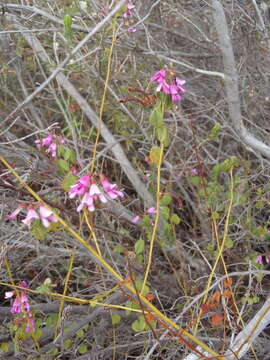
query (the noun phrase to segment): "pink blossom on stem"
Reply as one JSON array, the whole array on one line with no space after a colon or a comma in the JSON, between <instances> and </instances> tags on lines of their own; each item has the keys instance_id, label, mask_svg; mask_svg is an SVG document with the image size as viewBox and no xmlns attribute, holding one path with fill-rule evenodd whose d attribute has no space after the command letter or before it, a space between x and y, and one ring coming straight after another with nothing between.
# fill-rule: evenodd
<instances>
[{"instance_id":1,"label":"pink blossom on stem","mask_svg":"<svg viewBox=\"0 0 270 360\"><path fill-rule=\"evenodd\" d=\"M28 226L29 227L30 227L33 219L39 219L39 215L38 214L35 210L33 206L30 205L28 208L27 214L25 219L21 221L23 222L22 223Z\"/></svg>"},{"instance_id":2,"label":"pink blossom on stem","mask_svg":"<svg viewBox=\"0 0 270 360\"><path fill-rule=\"evenodd\" d=\"M26 324L26 326L25 330L27 333L36 331L35 330L35 324L34 320L30 311L30 305L25 291L23 290L18 290L17 292L13 291L9 291L5 293L5 299L8 299L14 297L12 296L16 296L16 297L12 304L10 311L13 314L21 314L25 320ZM29 288L28 284L24 281L23 281L18 285L21 287L25 288L25 289Z\"/></svg>"},{"instance_id":3,"label":"pink blossom on stem","mask_svg":"<svg viewBox=\"0 0 270 360\"><path fill-rule=\"evenodd\" d=\"M51 154L52 158L54 159L56 158L57 150L57 144L53 142L53 143L49 145L48 149L46 151L47 154Z\"/></svg>"},{"instance_id":4,"label":"pink blossom on stem","mask_svg":"<svg viewBox=\"0 0 270 360\"><path fill-rule=\"evenodd\" d=\"M131 10L135 8L135 5L130 2L128 2L127 7L123 15L124 18L128 18L132 16L132 14Z\"/></svg>"},{"instance_id":5,"label":"pink blossom on stem","mask_svg":"<svg viewBox=\"0 0 270 360\"><path fill-rule=\"evenodd\" d=\"M93 212L95 209L94 203L94 199L89 193L85 193L83 197L80 204L77 208L77 212L80 212L83 208L85 204L89 211Z\"/></svg>"},{"instance_id":6,"label":"pink blossom on stem","mask_svg":"<svg viewBox=\"0 0 270 360\"><path fill-rule=\"evenodd\" d=\"M262 264L263 264L263 257L264 256L260 255L258 256L257 257L257 263ZM270 263L270 258L268 255L267 257L266 255L265 260L267 264Z\"/></svg>"},{"instance_id":7,"label":"pink blossom on stem","mask_svg":"<svg viewBox=\"0 0 270 360\"><path fill-rule=\"evenodd\" d=\"M181 78L176 77L175 80L176 85L178 89L181 93L185 93L186 92L186 88L185 90L182 86L183 85L187 82L184 80L179 79Z\"/></svg>"},{"instance_id":8,"label":"pink blossom on stem","mask_svg":"<svg viewBox=\"0 0 270 360\"><path fill-rule=\"evenodd\" d=\"M151 82L157 82L158 84L156 91L161 91L165 93L166 94L170 94L173 102L175 102L181 100L181 94L185 93L186 91L183 87L183 85L187 82L184 80L179 79L181 78L176 77L172 79L172 77L173 73L169 73L170 79L171 77L170 85L168 84L166 80L167 74L167 70L163 68L154 74L149 80Z\"/></svg>"},{"instance_id":9,"label":"pink blossom on stem","mask_svg":"<svg viewBox=\"0 0 270 360\"><path fill-rule=\"evenodd\" d=\"M101 191L96 184L97 183L93 183L90 187L89 194L94 200L99 200L103 203L106 203L107 201L106 197L104 195Z\"/></svg>"},{"instance_id":10,"label":"pink blossom on stem","mask_svg":"<svg viewBox=\"0 0 270 360\"><path fill-rule=\"evenodd\" d=\"M19 314L23 312L29 312L30 310L30 306L25 291L21 290L19 290L18 293L19 296L15 298L12 305L11 310L10 310L12 314ZM5 293L5 299L7 299L12 297L17 293L14 291L9 291ZM19 282L19 286L27 289L28 288L29 288L28 284L24 281L23 280L20 284Z\"/></svg>"},{"instance_id":11,"label":"pink blossom on stem","mask_svg":"<svg viewBox=\"0 0 270 360\"><path fill-rule=\"evenodd\" d=\"M76 185L71 186L70 190L69 191L69 198L72 199L76 196L81 196L85 194L90 184L90 177L91 176L87 175L82 177L74 184Z\"/></svg>"},{"instance_id":12,"label":"pink blossom on stem","mask_svg":"<svg viewBox=\"0 0 270 360\"><path fill-rule=\"evenodd\" d=\"M134 216L131 220L131 221L133 224L137 224L140 220L140 216L136 215L138 216Z\"/></svg>"},{"instance_id":13,"label":"pink blossom on stem","mask_svg":"<svg viewBox=\"0 0 270 360\"><path fill-rule=\"evenodd\" d=\"M122 198L124 197L124 196L123 192L119 191L118 188L117 184L111 184L108 180L104 175L101 175L101 183L105 192L106 192L109 198L113 200L117 198L118 196Z\"/></svg>"},{"instance_id":14,"label":"pink blossom on stem","mask_svg":"<svg viewBox=\"0 0 270 360\"><path fill-rule=\"evenodd\" d=\"M165 80L161 81L160 80L158 87L156 89L157 92L161 91L165 93L166 94L170 94L171 90L170 87Z\"/></svg>"},{"instance_id":15,"label":"pink blossom on stem","mask_svg":"<svg viewBox=\"0 0 270 360\"><path fill-rule=\"evenodd\" d=\"M198 170L195 168L194 168L190 170L190 173L193 175L198 175Z\"/></svg>"},{"instance_id":16,"label":"pink blossom on stem","mask_svg":"<svg viewBox=\"0 0 270 360\"><path fill-rule=\"evenodd\" d=\"M157 211L155 207L150 207L147 211L148 214L156 214Z\"/></svg>"},{"instance_id":17,"label":"pink blossom on stem","mask_svg":"<svg viewBox=\"0 0 270 360\"><path fill-rule=\"evenodd\" d=\"M168 87L170 88L170 92L172 99L173 103L174 102L181 100L181 97L179 93L178 92L178 87L176 85L172 84Z\"/></svg>"},{"instance_id":18,"label":"pink blossom on stem","mask_svg":"<svg viewBox=\"0 0 270 360\"><path fill-rule=\"evenodd\" d=\"M42 205L40 205L39 210L40 214L40 218L42 222L42 224L46 227L48 227L53 223L58 221L55 216L54 216L52 211L46 207Z\"/></svg>"},{"instance_id":19,"label":"pink blossom on stem","mask_svg":"<svg viewBox=\"0 0 270 360\"><path fill-rule=\"evenodd\" d=\"M164 80L165 80L167 73L166 69L162 69L160 70L153 75L149 80L151 82L160 82Z\"/></svg>"},{"instance_id":20,"label":"pink blossom on stem","mask_svg":"<svg viewBox=\"0 0 270 360\"><path fill-rule=\"evenodd\" d=\"M47 148L45 152L48 154L50 154L53 159L55 159L57 154L57 148L59 144L63 144L65 141L63 137L57 136L51 133L48 136L43 139L39 139L35 140L35 144L40 151L42 147Z\"/></svg>"},{"instance_id":21,"label":"pink blossom on stem","mask_svg":"<svg viewBox=\"0 0 270 360\"><path fill-rule=\"evenodd\" d=\"M17 209L12 212L11 214L6 216L6 220L15 220L17 216L21 211L23 208L23 206L19 205Z\"/></svg>"},{"instance_id":22,"label":"pink blossom on stem","mask_svg":"<svg viewBox=\"0 0 270 360\"><path fill-rule=\"evenodd\" d=\"M134 27L130 27L126 30L130 33L134 33L138 30Z\"/></svg>"},{"instance_id":23,"label":"pink blossom on stem","mask_svg":"<svg viewBox=\"0 0 270 360\"><path fill-rule=\"evenodd\" d=\"M78 174L78 170L74 167L69 171L74 175L77 175Z\"/></svg>"},{"instance_id":24,"label":"pink blossom on stem","mask_svg":"<svg viewBox=\"0 0 270 360\"><path fill-rule=\"evenodd\" d=\"M55 137L56 136L50 133L46 138L42 139L41 143L43 147L47 147L51 145L53 141L53 140Z\"/></svg>"}]
</instances>

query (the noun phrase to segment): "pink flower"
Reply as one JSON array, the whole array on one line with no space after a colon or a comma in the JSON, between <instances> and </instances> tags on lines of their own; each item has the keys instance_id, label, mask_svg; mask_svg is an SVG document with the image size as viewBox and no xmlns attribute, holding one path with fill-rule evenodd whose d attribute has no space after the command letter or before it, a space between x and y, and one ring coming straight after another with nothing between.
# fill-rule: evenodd
<instances>
[{"instance_id":1,"label":"pink flower","mask_svg":"<svg viewBox=\"0 0 270 360\"><path fill-rule=\"evenodd\" d=\"M23 223L29 227L30 227L33 219L39 219L39 217L38 213L34 210L33 206L29 206L28 209L26 217L22 222Z\"/></svg>"},{"instance_id":2,"label":"pink flower","mask_svg":"<svg viewBox=\"0 0 270 360\"><path fill-rule=\"evenodd\" d=\"M131 10L135 8L135 4L134 6L130 1L127 5L127 7L123 15L124 18L127 18L132 16L132 14Z\"/></svg>"},{"instance_id":3,"label":"pink flower","mask_svg":"<svg viewBox=\"0 0 270 360\"><path fill-rule=\"evenodd\" d=\"M162 69L160 70L153 75L149 80L151 82L160 82L164 80L165 80L167 73L166 69Z\"/></svg>"},{"instance_id":4,"label":"pink flower","mask_svg":"<svg viewBox=\"0 0 270 360\"><path fill-rule=\"evenodd\" d=\"M156 89L157 92L161 91L165 93L166 94L170 94L170 87L165 80L161 80L163 81L160 81L158 87Z\"/></svg>"},{"instance_id":5,"label":"pink flower","mask_svg":"<svg viewBox=\"0 0 270 360\"><path fill-rule=\"evenodd\" d=\"M71 173L74 175L77 175L78 174L78 170L74 167L71 169Z\"/></svg>"},{"instance_id":6,"label":"pink flower","mask_svg":"<svg viewBox=\"0 0 270 360\"><path fill-rule=\"evenodd\" d=\"M149 214L156 214L157 211L155 207L152 207L148 209L147 212Z\"/></svg>"},{"instance_id":7,"label":"pink flower","mask_svg":"<svg viewBox=\"0 0 270 360\"><path fill-rule=\"evenodd\" d=\"M167 70L163 68L154 74L155 75L148 80L151 82L157 82L158 84L156 91L161 91L165 93L166 94L170 94L173 102L175 102L181 100L181 94L185 93L186 91L183 87L183 85L187 82L184 80L179 79L181 78L176 77L172 79L170 85L166 82L167 72ZM172 78L173 73L169 73L170 78Z\"/></svg>"},{"instance_id":8,"label":"pink flower","mask_svg":"<svg viewBox=\"0 0 270 360\"><path fill-rule=\"evenodd\" d=\"M105 196L101 191L96 184L97 183L93 183L90 187L89 192L85 193L80 204L77 209L77 212L80 212L83 208L85 204L89 211L93 212L95 209L95 203L98 199L99 200L103 203L106 203L107 201L106 197Z\"/></svg>"},{"instance_id":9,"label":"pink flower","mask_svg":"<svg viewBox=\"0 0 270 360\"><path fill-rule=\"evenodd\" d=\"M183 85L187 82L184 80L179 79L181 78L176 77L175 80L176 86L177 86L179 91L183 93L184 93L186 92L186 88L185 90L182 86Z\"/></svg>"},{"instance_id":10,"label":"pink flower","mask_svg":"<svg viewBox=\"0 0 270 360\"><path fill-rule=\"evenodd\" d=\"M113 200L117 198L118 196L122 198L124 197L124 196L123 192L119 191L118 188L117 184L111 184L103 174L101 177L101 183L105 192L106 192L109 198Z\"/></svg>"},{"instance_id":11,"label":"pink flower","mask_svg":"<svg viewBox=\"0 0 270 360\"><path fill-rule=\"evenodd\" d=\"M77 208L77 212L80 212L83 208L85 204L89 211L93 212L95 209L94 202L94 198L88 193L84 194L84 195L80 204Z\"/></svg>"},{"instance_id":12,"label":"pink flower","mask_svg":"<svg viewBox=\"0 0 270 360\"><path fill-rule=\"evenodd\" d=\"M190 170L190 173L193 175L198 175L198 170L195 168L194 168Z\"/></svg>"},{"instance_id":13,"label":"pink flower","mask_svg":"<svg viewBox=\"0 0 270 360\"><path fill-rule=\"evenodd\" d=\"M11 314L21 314L26 323L26 327L25 330L27 333L36 331L35 330L35 324L34 320L30 311L30 305L25 291L23 290L18 290L17 292L13 291L9 291L5 293L5 299L7 299L11 298L15 295L16 297L14 301L10 310ZM29 288L28 284L24 281L23 281L18 285L21 287L25 288L25 289Z\"/></svg>"},{"instance_id":14,"label":"pink flower","mask_svg":"<svg viewBox=\"0 0 270 360\"><path fill-rule=\"evenodd\" d=\"M178 92L178 87L176 85L172 84L169 86L171 97L172 95L172 101L176 102L177 101L181 100L181 97L179 93Z\"/></svg>"},{"instance_id":15,"label":"pink flower","mask_svg":"<svg viewBox=\"0 0 270 360\"><path fill-rule=\"evenodd\" d=\"M263 264L263 257L264 256L260 255L258 256L257 257L257 263L262 264ZM266 263L270 263L270 257L268 256L266 256L265 259Z\"/></svg>"},{"instance_id":16,"label":"pink flower","mask_svg":"<svg viewBox=\"0 0 270 360\"><path fill-rule=\"evenodd\" d=\"M130 27L126 30L130 33L134 33L138 30L134 27Z\"/></svg>"},{"instance_id":17,"label":"pink flower","mask_svg":"<svg viewBox=\"0 0 270 360\"><path fill-rule=\"evenodd\" d=\"M6 219L9 220L15 220L17 216L23 208L23 206L19 205L17 209L13 211L10 215L6 216Z\"/></svg>"},{"instance_id":18,"label":"pink flower","mask_svg":"<svg viewBox=\"0 0 270 360\"><path fill-rule=\"evenodd\" d=\"M91 176L87 175L82 177L76 182L76 184L72 186L71 187L69 191L69 198L71 199L75 197L75 196L84 195L88 189L88 188L90 184L90 177Z\"/></svg>"},{"instance_id":19,"label":"pink flower","mask_svg":"<svg viewBox=\"0 0 270 360\"><path fill-rule=\"evenodd\" d=\"M10 310L12 314L19 314L24 312L28 312L30 311L30 307L25 291L21 290L18 291L19 297L16 297L12 305L11 310ZM12 297L17 293L14 291L9 291L5 293L5 299L7 299ZM24 281L23 280L20 284L19 282L19 286L25 288L29 288L28 284Z\"/></svg>"},{"instance_id":20,"label":"pink flower","mask_svg":"<svg viewBox=\"0 0 270 360\"><path fill-rule=\"evenodd\" d=\"M137 224L140 220L140 216L136 215L138 216L134 216L131 221L133 224Z\"/></svg>"},{"instance_id":21,"label":"pink flower","mask_svg":"<svg viewBox=\"0 0 270 360\"><path fill-rule=\"evenodd\" d=\"M46 138L40 140L40 139L35 140L35 144L40 151L42 147L47 148L45 152L48 154L51 154L51 156L54 160L56 158L57 154L57 148L59 144L63 144L65 142L64 138L50 133Z\"/></svg>"},{"instance_id":22,"label":"pink flower","mask_svg":"<svg viewBox=\"0 0 270 360\"><path fill-rule=\"evenodd\" d=\"M40 214L40 218L42 222L42 224L46 227L48 227L53 223L58 221L55 216L54 216L52 211L46 207L42 205L40 205L39 210Z\"/></svg>"},{"instance_id":23,"label":"pink flower","mask_svg":"<svg viewBox=\"0 0 270 360\"><path fill-rule=\"evenodd\" d=\"M102 203L106 203L107 201L106 197L104 195L95 183L94 183L90 186L89 195L95 200L99 199Z\"/></svg>"},{"instance_id":24,"label":"pink flower","mask_svg":"<svg viewBox=\"0 0 270 360\"><path fill-rule=\"evenodd\" d=\"M49 134L46 138L42 139L41 143L43 147L47 147L51 145L53 141L53 140L55 137L55 135L51 134Z\"/></svg>"},{"instance_id":25,"label":"pink flower","mask_svg":"<svg viewBox=\"0 0 270 360\"><path fill-rule=\"evenodd\" d=\"M57 151L57 144L53 142L54 143L51 143L46 151L46 153L51 154L53 159L57 158L56 157Z\"/></svg>"}]
</instances>

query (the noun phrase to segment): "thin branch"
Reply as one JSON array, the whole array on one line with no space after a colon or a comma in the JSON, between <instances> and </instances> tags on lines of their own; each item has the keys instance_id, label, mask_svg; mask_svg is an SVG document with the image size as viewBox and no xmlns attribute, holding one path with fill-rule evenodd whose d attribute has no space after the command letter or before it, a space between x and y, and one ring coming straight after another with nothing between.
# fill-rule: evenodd
<instances>
[{"instance_id":1,"label":"thin branch","mask_svg":"<svg viewBox=\"0 0 270 360\"><path fill-rule=\"evenodd\" d=\"M138 194L143 200L147 206L154 206L154 201L151 194L148 191L144 184L140 179L132 165L126 156L121 146L103 122L102 122L100 127L101 131L101 135L110 147L112 152L117 160L123 171L133 185ZM97 115L90 106L87 102L79 93L72 83L68 80L64 74L60 72L56 73L56 78L58 82L67 92L71 97L73 97L93 126L98 128L99 124L99 119ZM36 53L43 62L49 62L49 58L45 50L42 46L38 39L33 36L34 35L27 33L22 34L26 40ZM18 23L16 26L20 26Z\"/></svg>"},{"instance_id":2,"label":"thin branch","mask_svg":"<svg viewBox=\"0 0 270 360\"><path fill-rule=\"evenodd\" d=\"M58 66L53 70L51 74L40 86L36 88L34 92L31 94L14 109L3 121L12 118L16 114L27 104L36 97L36 95L46 88L51 81L62 71L72 58L93 36L96 33L114 16L121 7L125 4L126 0L120 0L119 2L111 12L99 23L93 28L89 34L85 36L83 40L81 40Z\"/></svg>"},{"instance_id":3,"label":"thin branch","mask_svg":"<svg viewBox=\"0 0 270 360\"><path fill-rule=\"evenodd\" d=\"M219 41L220 48L222 53L225 73L225 77L224 80L230 117L233 124L234 129L245 144L255 151L259 152L268 158L270 158L270 147L249 133L244 125L242 120L240 95L239 94L238 77L232 44L230 39L229 32L224 12L223 7L218 0L212 0L214 12L214 21Z\"/></svg>"},{"instance_id":4,"label":"thin branch","mask_svg":"<svg viewBox=\"0 0 270 360\"><path fill-rule=\"evenodd\" d=\"M158 57L169 62L175 63L187 68L193 71L204 75L211 76L216 76L222 78L223 80L225 76L224 74L220 72L204 70L199 68L197 68L182 61L177 60L166 56L154 51L153 52L145 51L145 54L148 55L152 55L156 57Z\"/></svg>"},{"instance_id":5,"label":"thin branch","mask_svg":"<svg viewBox=\"0 0 270 360\"><path fill-rule=\"evenodd\" d=\"M57 17L40 8L33 6L32 6L13 4L10 3L5 5L5 7L6 11L13 12L29 12L33 14L36 14L44 17L55 23L59 24L63 27L63 19ZM75 24L72 24L72 29L79 30L79 31L88 32L93 30L93 28L79 25Z\"/></svg>"}]
</instances>

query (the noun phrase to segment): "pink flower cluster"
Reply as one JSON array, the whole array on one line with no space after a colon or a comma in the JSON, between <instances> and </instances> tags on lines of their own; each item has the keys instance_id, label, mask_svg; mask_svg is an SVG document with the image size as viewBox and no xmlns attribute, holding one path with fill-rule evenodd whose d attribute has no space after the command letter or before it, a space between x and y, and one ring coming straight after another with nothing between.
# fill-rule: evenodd
<instances>
[{"instance_id":1,"label":"pink flower cluster","mask_svg":"<svg viewBox=\"0 0 270 360\"><path fill-rule=\"evenodd\" d=\"M26 322L26 328L25 330L27 333L36 331L35 330L35 323L32 315L30 311L30 307L28 299L25 291L23 290L19 290L15 299L13 302L10 312L13 314L21 314L23 317L24 322ZM5 293L5 299L8 299L13 297L17 293L14 291L9 291ZM18 285L21 287L26 289L29 288L28 284L24 281L23 281Z\"/></svg>"},{"instance_id":2,"label":"pink flower cluster","mask_svg":"<svg viewBox=\"0 0 270 360\"><path fill-rule=\"evenodd\" d=\"M180 78L172 76L172 72L169 72L170 78L170 84L168 84L166 80L167 74L167 70L163 68L154 74L154 76L150 78L150 82L157 82L158 84L156 91L162 91L166 94L172 95L171 96L173 103L182 99L181 94L185 93L186 91L183 87L183 86L186 82L185 80L181 80Z\"/></svg>"},{"instance_id":3,"label":"pink flower cluster","mask_svg":"<svg viewBox=\"0 0 270 360\"><path fill-rule=\"evenodd\" d=\"M108 180L104 175L100 175L100 183L103 189L101 190L97 184L92 178L91 175L85 175L78 180L69 190L69 198L72 199L78 196L82 196L81 203L77 208L77 212L79 212L85 207L92 212L95 210L95 205L97 201L105 203L109 200L107 199L113 200L119 197L123 198L124 196L123 192L119 191L117 184L111 184Z\"/></svg>"},{"instance_id":4,"label":"pink flower cluster","mask_svg":"<svg viewBox=\"0 0 270 360\"><path fill-rule=\"evenodd\" d=\"M135 8L135 5L130 2L128 2L127 5L126 9L123 15L123 17L126 19L130 19L128 18L132 17L132 12L131 10ZM128 32L133 33L137 31L138 30L134 27L129 27L128 30Z\"/></svg>"},{"instance_id":5,"label":"pink flower cluster","mask_svg":"<svg viewBox=\"0 0 270 360\"><path fill-rule=\"evenodd\" d=\"M58 221L53 214L53 212L42 204L38 204L38 213L36 210L36 206L32 205L27 205L23 203L21 204L20 204L16 210L6 217L7 220L15 220L18 214L25 208L27 209L27 213L26 217L22 221L22 223L26 225L30 228L33 219L40 219L42 223L45 227L49 227L51 223L57 222Z\"/></svg>"},{"instance_id":6,"label":"pink flower cluster","mask_svg":"<svg viewBox=\"0 0 270 360\"><path fill-rule=\"evenodd\" d=\"M257 257L257 263L262 264L263 264L263 257L264 256L260 255L258 256ZM270 257L268 256L267 257L266 255L265 260L268 265L270 262Z\"/></svg>"},{"instance_id":7,"label":"pink flower cluster","mask_svg":"<svg viewBox=\"0 0 270 360\"><path fill-rule=\"evenodd\" d=\"M57 152L57 148L59 144L63 144L65 142L64 138L50 133L46 138L40 139L35 140L35 143L38 149L40 150L43 148L48 148L44 151L48 154L51 154L51 156L54 160L56 158Z\"/></svg>"}]
</instances>

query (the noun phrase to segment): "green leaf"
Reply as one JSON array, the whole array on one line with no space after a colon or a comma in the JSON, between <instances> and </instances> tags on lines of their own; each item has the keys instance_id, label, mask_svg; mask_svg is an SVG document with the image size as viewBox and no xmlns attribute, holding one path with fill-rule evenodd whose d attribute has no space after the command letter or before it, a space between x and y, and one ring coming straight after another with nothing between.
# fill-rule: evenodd
<instances>
[{"instance_id":1,"label":"green leaf","mask_svg":"<svg viewBox=\"0 0 270 360\"><path fill-rule=\"evenodd\" d=\"M217 122L211 130L209 136L210 138L215 139L217 138L218 134L221 129L221 125L218 123Z\"/></svg>"},{"instance_id":2,"label":"green leaf","mask_svg":"<svg viewBox=\"0 0 270 360\"><path fill-rule=\"evenodd\" d=\"M165 206L166 207L162 207L162 216L164 220L168 221L170 217L170 210L169 208Z\"/></svg>"},{"instance_id":3,"label":"green leaf","mask_svg":"<svg viewBox=\"0 0 270 360\"><path fill-rule=\"evenodd\" d=\"M60 173L60 174L64 174L68 172L69 172L70 168L68 163L67 161L62 159L59 159L55 161L56 166Z\"/></svg>"},{"instance_id":4,"label":"green leaf","mask_svg":"<svg viewBox=\"0 0 270 360\"><path fill-rule=\"evenodd\" d=\"M121 320L121 316L118 314L112 314L111 316L112 324L113 326L118 324L118 322L119 324Z\"/></svg>"},{"instance_id":5,"label":"green leaf","mask_svg":"<svg viewBox=\"0 0 270 360\"><path fill-rule=\"evenodd\" d=\"M163 156L161 148L157 147L153 147L150 152L150 156L149 156L152 163L157 167L159 165L160 159L162 162L162 154Z\"/></svg>"},{"instance_id":6,"label":"green leaf","mask_svg":"<svg viewBox=\"0 0 270 360\"><path fill-rule=\"evenodd\" d=\"M165 223L164 230L164 234L167 238L167 239L171 241L172 239L173 233L173 229L172 225L167 223L166 225Z\"/></svg>"},{"instance_id":7,"label":"green leaf","mask_svg":"<svg viewBox=\"0 0 270 360\"><path fill-rule=\"evenodd\" d=\"M43 225L40 220L35 219L33 222L32 227L31 225L30 231L35 238L40 241L44 241L48 232L47 228L43 226Z\"/></svg>"},{"instance_id":8,"label":"green leaf","mask_svg":"<svg viewBox=\"0 0 270 360\"><path fill-rule=\"evenodd\" d=\"M266 204L262 201L257 201L255 205L256 209L260 209L259 210L263 208L265 205Z\"/></svg>"},{"instance_id":9,"label":"green leaf","mask_svg":"<svg viewBox=\"0 0 270 360\"><path fill-rule=\"evenodd\" d=\"M151 223L150 217L148 215L144 215L141 222L142 226L149 227L150 225L150 221Z\"/></svg>"},{"instance_id":10,"label":"green leaf","mask_svg":"<svg viewBox=\"0 0 270 360\"><path fill-rule=\"evenodd\" d=\"M223 172L229 172L232 167L237 166L239 165L240 161L237 157L233 156L231 157L220 164L220 167Z\"/></svg>"},{"instance_id":11,"label":"green leaf","mask_svg":"<svg viewBox=\"0 0 270 360\"><path fill-rule=\"evenodd\" d=\"M171 223L176 224L174 225L178 225L181 221L180 217L176 214L173 214L171 218Z\"/></svg>"},{"instance_id":12,"label":"green leaf","mask_svg":"<svg viewBox=\"0 0 270 360\"><path fill-rule=\"evenodd\" d=\"M218 212L214 212L212 213L212 217L214 220L218 220L220 217L219 213Z\"/></svg>"},{"instance_id":13,"label":"green leaf","mask_svg":"<svg viewBox=\"0 0 270 360\"><path fill-rule=\"evenodd\" d=\"M3 352L7 352L9 349L9 343L5 342L2 342L0 346L0 348Z\"/></svg>"},{"instance_id":14,"label":"green leaf","mask_svg":"<svg viewBox=\"0 0 270 360\"><path fill-rule=\"evenodd\" d=\"M63 189L63 190L67 192L70 188L71 186L75 184L78 178L76 177L78 176L76 176L70 172L64 177L64 179L61 185Z\"/></svg>"},{"instance_id":15,"label":"green leaf","mask_svg":"<svg viewBox=\"0 0 270 360\"><path fill-rule=\"evenodd\" d=\"M233 240L229 238L226 238L225 243L225 247L229 249L233 248L234 244Z\"/></svg>"},{"instance_id":16,"label":"green leaf","mask_svg":"<svg viewBox=\"0 0 270 360\"><path fill-rule=\"evenodd\" d=\"M201 180L200 181L200 177L198 176L191 176L191 183L194 185L199 185Z\"/></svg>"},{"instance_id":17,"label":"green leaf","mask_svg":"<svg viewBox=\"0 0 270 360\"><path fill-rule=\"evenodd\" d=\"M72 17L69 15L65 15L64 18L64 29L66 38L70 40L72 39Z\"/></svg>"},{"instance_id":18,"label":"green leaf","mask_svg":"<svg viewBox=\"0 0 270 360\"><path fill-rule=\"evenodd\" d=\"M71 339L68 339L64 341L64 346L65 350L67 350L72 346L73 342Z\"/></svg>"},{"instance_id":19,"label":"green leaf","mask_svg":"<svg viewBox=\"0 0 270 360\"><path fill-rule=\"evenodd\" d=\"M46 320L46 326L47 328L51 326L55 326L58 320L58 314L52 314L48 315L48 316Z\"/></svg>"},{"instance_id":20,"label":"green leaf","mask_svg":"<svg viewBox=\"0 0 270 360\"><path fill-rule=\"evenodd\" d=\"M136 279L135 282L136 290L137 288L138 292L141 292L143 283L144 282L140 279ZM145 295L149 293L149 287L146 285L145 284L144 290L142 294L143 295Z\"/></svg>"},{"instance_id":21,"label":"green leaf","mask_svg":"<svg viewBox=\"0 0 270 360\"><path fill-rule=\"evenodd\" d=\"M145 243L143 239L138 239L140 240L136 241L135 246L135 251L136 255L138 255L142 253L143 253L143 252L145 248Z\"/></svg>"},{"instance_id":22,"label":"green leaf","mask_svg":"<svg viewBox=\"0 0 270 360\"><path fill-rule=\"evenodd\" d=\"M155 128L157 129L163 126L163 115L160 106L158 106L154 108L150 116L149 120L151 124Z\"/></svg>"},{"instance_id":23,"label":"green leaf","mask_svg":"<svg viewBox=\"0 0 270 360\"><path fill-rule=\"evenodd\" d=\"M123 254L125 251L125 249L122 245L118 244L114 247L113 251L116 253L121 254Z\"/></svg>"},{"instance_id":24,"label":"green leaf","mask_svg":"<svg viewBox=\"0 0 270 360\"><path fill-rule=\"evenodd\" d=\"M167 206L172 202L172 198L169 194L165 194L160 200L161 205Z\"/></svg>"},{"instance_id":25,"label":"green leaf","mask_svg":"<svg viewBox=\"0 0 270 360\"><path fill-rule=\"evenodd\" d=\"M60 157L64 156L64 155L66 151L66 147L61 144L61 146L60 144L57 148L57 156Z\"/></svg>"},{"instance_id":26,"label":"green leaf","mask_svg":"<svg viewBox=\"0 0 270 360\"><path fill-rule=\"evenodd\" d=\"M146 328L146 324L145 320L143 316L139 316L139 318L132 323L132 329L136 332L141 332Z\"/></svg>"},{"instance_id":27,"label":"green leaf","mask_svg":"<svg viewBox=\"0 0 270 360\"><path fill-rule=\"evenodd\" d=\"M85 334L83 330L81 329L80 329L76 332L76 336L81 339L83 339Z\"/></svg>"},{"instance_id":28,"label":"green leaf","mask_svg":"<svg viewBox=\"0 0 270 360\"><path fill-rule=\"evenodd\" d=\"M166 126L164 125L162 126L157 128L157 137L160 142L166 147L169 145L169 134Z\"/></svg>"},{"instance_id":29,"label":"green leaf","mask_svg":"<svg viewBox=\"0 0 270 360\"><path fill-rule=\"evenodd\" d=\"M78 352L82 355L86 353L88 350L88 348L86 344L81 344L78 348Z\"/></svg>"},{"instance_id":30,"label":"green leaf","mask_svg":"<svg viewBox=\"0 0 270 360\"><path fill-rule=\"evenodd\" d=\"M69 162L73 164L76 163L77 160L75 151L71 149L66 149L64 153L64 159Z\"/></svg>"},{"instance_id":31,"label":"green leaf","mask_svg":"<svg viewBox=\"0 0 270 360\"><path fill-rule=\"evenodd\" d=\"M44 284L41 285L36 288L37 292L38 291L42 294L47 294L51 292L51 291L50 287L49 287Z\"/></svg>"},{"instance_id":32,"label":"green leaf","mask_svg":"<svg viewBox=\"0 0 270 360\"><path fill-rule=\"evenodd\" d=\"M136 256L136 260L135 260L137 264L142 264L144 259L143 255L141 254L137 255Z\"/></svg>"}]
</instances>

